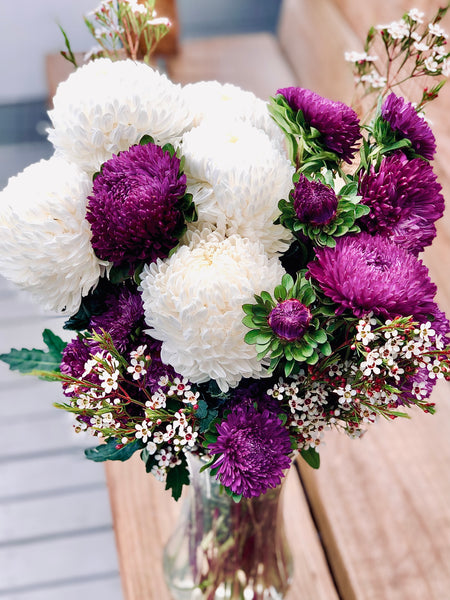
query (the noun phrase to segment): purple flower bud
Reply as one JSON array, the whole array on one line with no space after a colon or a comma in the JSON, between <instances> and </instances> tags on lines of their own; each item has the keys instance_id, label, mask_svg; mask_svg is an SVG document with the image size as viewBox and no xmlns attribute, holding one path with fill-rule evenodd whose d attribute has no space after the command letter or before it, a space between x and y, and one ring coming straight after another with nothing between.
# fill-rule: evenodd
<instances>
[{"instance_id":1,"label":"purple flower bud","mask_svg":"<svg viewBox=\"0 0 450 600\"><path fill-rule=\"evenodd\" d=\"M295 185L293 195L295 212L300 221L304 223L309 223L313 225L320 226L326 225L332 221L336 214L338 203L338 199L334 190L318 181L310 181L302 174L299 180Z\"/></svg>"},{"instance_id":2,"label":"purple flower bud","mask_svg":"<svg viewBox=\"0 0 450 600\"><path fill-rule=\"evenodd\" d=\"M277 337L284 340L291 342L302 339L308 327L312 317L311 313L308 308L296 299L289 299L279 303L270 313L268 319L268 323Z\"/></svg>"}]
</instances>

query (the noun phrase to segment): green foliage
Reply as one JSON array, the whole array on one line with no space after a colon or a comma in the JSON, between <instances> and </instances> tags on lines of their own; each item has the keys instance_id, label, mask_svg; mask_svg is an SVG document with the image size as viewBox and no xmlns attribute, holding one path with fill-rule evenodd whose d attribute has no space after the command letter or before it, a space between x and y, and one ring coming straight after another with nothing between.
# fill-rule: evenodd
<instances>
[{"instance_id":1,"label":"green foliage","mask_svg":"<svg viewBox=\"0 0 450 600\"><path fill-rule=\"evenodd\" d=\"M103 462L108 460L123 461L127 460L138 450L142 449L143 443L139 440L134 440L134 441L124 445L120 444L116 438L109 438L105 443L93 448L89 448L84 451L86 458L95 462Z\"/></svg>"},{"instance_id":2,"label":"green foliage","mask_svg":"<svg viewBox=\"0 0 450 600\"><path fill-rule=\"evenodd\" d=\"M313 448L309 447L311 448L301 450L300 454L301 454L302 457L312 468L317 469L320 467L320 456L318 452Z\"/></svg>"},{"instance_id":3,"label":"green foliage","mask_svg":"<svg viewBox=\"0 0 450 600\"><path fill-rule=\"evenodd\" d=\"M262 360L268 357L270 361L268 371L273 372L280 366L285 377L297 374L300 370L302 363L315 364L319 359L320 354L325 356L331 354L331 347L328 341L328 337L322 322L322 313L313 307L316 300L316 292L311 280L305 278L305 271L299 271L295 282L289 273L283 276L281 284L276 287L274 291L275 300L265 290L259 295L255 295L256 304L243 304L243 310L246 314L242 321L250 330L244 337L245 342L256 346L258 360ZM301 338L293 341L289 341L278 337L271 328L268 321L270 313L277 304L290 299L296 299L310 309L312 317L307 330Z\"/></svg>"},{"instance_id":4,"label":"green foliage","mask_svg":"<svg viewBox=\"0 0 450 600\"><path fill-rule=\"evenodd\" d=\"M70 42L66 33L63 28L59 25L59 28L64 38L65 44L67 51L60 51L60 54L69 62L76 68L78 68L78 64L77 64L75 56L71 48Z\"/></svg>"},{"instance_id":5,"label":"green foliage","mask_svg":"<svg viewBox=\"0 0 450 600\"><path fill-rule=\"evenodd\" d=\"M285 134L290 158L301 172L309 173L318 172L323 166L336 171L341 161L339 155L332 151L324 144L321 133L316 129L308 124L305 119L301 110L295 111L291 108L284 97L280 93L278 95L270 99L269 107L269 111L273 119Z\"/></svg>"},{"instance_id":6,"label":"green foliage","mask_svg":"<svg viewBox=\"0 0 450 600\"><path fill-rule=\"evenodd\" d=\"M182 492L183 485L189 485L190 480L189 476L189 472L187 466L186 456L182 452L178 455L181 460L181 464L174 467L168 469L165 490L171 490L172 497L177 501L180 497Z\"/></svg>"},{"instance_id":7,"label":"green foliage","mask_svg":"<svg viewBox=\"0 0 450 600\"><path fill-rule=\"evenodd\" d=\"M44 342L49 350L33 349L13 349L8 353L0 355L0 360L8 364L11 370L16 370L23 374L28 374L33 375L38 374L42 378L47 379L43 372L47 372L49 376L54 373L59 373L62 353L67 343L48 329L45 329L42 335Z\"/></svg>"},{"instance_id":8,"label":"green foliage","mask_svg":"<svg viewBox=\"0 0 450 600\"><path fill-rule=\"evenodd\" d=\"M199 400L198 404L198 408L195 414L199 421L199 429L200 433L206 432L211 426L218 415L218 408L210 408L205 400Z\"/></svg>"},{"instance_id":9,"label":"green foliage","mask_svg":"<svg viewBox=\"0 0 450 600\"><path fill-rule=\"evenodd\" d=\"M356 223L357 219L369 213L369 207L360 203L360 196L358 196L358 186L356 181L351 181L345 185L341 189L338 196L338 204L335 216L330 223L320 226L300 221L295 211L293 198L291 194L288 200L281 199L278 205L281 214L277 221L293 232L296 237L306 236L317 246L322 247L327 246L333 248L336 244L335 238L346 235L360 232L360 228ZM294 177L294 181L298 180L299 173Z\"/></svg>"}]
</instances>

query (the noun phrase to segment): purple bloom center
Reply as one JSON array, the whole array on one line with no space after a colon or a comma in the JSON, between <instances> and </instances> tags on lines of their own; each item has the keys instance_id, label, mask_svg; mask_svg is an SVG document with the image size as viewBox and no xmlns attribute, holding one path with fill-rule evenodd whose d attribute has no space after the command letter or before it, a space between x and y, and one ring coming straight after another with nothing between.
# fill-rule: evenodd
<instances>
[{"instance_id":1,"label":"purple bloom center","mask_svg":"<svg viewBox=\"0 0 450 600\"><path fill-rule=\"evenodd\" d=\"M361 137L358 117L355 111L344 103L332 101L321 96L310 90L297 87L279 89L277 93L283 95L291 108L295 111L301 111L307 124L321 132L325 147L335 152L346 162L352 162L357 143Z\"/></svg>"},{"instance_id":2,"label":"purple bloom center","mask_svg":"<svg viewBox=\"0 0 450 600\"><path fill-rule=\"evenodd\" d=\"M298 182L295 184L293 193L294 207L297 216L301 222L319 226L328 225L336 215L338 203L338 199L333 189L318 181L310 181L303 175L301 175Z\"/></svg>"},{"instance_id":3,"label":"purple bloom center","mask_svg":"<svg viewBox=\"0 0 450 600\"><path fill-rule=\"evenodd\" d=\"M436 150L436 145L435 138L429 126L425 120L418 115L414 107L402 97L396 95L392 92L384 102L381 109L382 118L388 123L394 131L400 133L402 137L406 138L410 140L413 148L416 152L428 160L432 160Z\"/></svg>"},{"instance_id":4,"label":"purple bloom center","mask_svg":"<svg viewBox=\"0 0 450 600\"><path fill-rule=\"evenodd\" d=\"M91 225L92 235L92 245L98 257L110 261L115 265L128 263L132 265L143 260L151 262L167 256L169 252L178 242L176 234L183 222L183 215L177 205L186 192L186 175L179 175L180 160L155 144L147 144L143 146L136 145L107 161L94 181L92 197L90 195L86 218Z\"/></svg>"},{"instance_id":5,"label":"purple bloom center","mask_svg":"<svg viewBox=\"0 0 450 600\"><path fill-rule=\"evenodd\" d=\"M257 412L253 407L239 406L233 409L224 421L217 425L218 436L217 441L209 446L211 453L219 455L213 466L218 467L217 478L222 484L230 488L234 493L242 495L247 498L263 494L269 489L277 486L284 475L283 471L290 466L291 445L289 435L278 417L266 410L261 413Z\"/></svg>"},{"instance_id":6,"label":"purple bloom center","mask_svg":"<svg viewBox=\"0 0 450 600\"><path fill-rule=\"evenodd\" d=\"M279 338L290 342L300 340L304 335L312 318L311 311L297 299L289 299L279 303L270 313L268 319L268 323L275 334Z\"/></svg>"},{"instance_id":7,"label":"purple bloom center","mask_svg":"<svg viewBox=\"0 0 450 600\"><path fill-rule=\"evenodd\" d=\"M387 238L380 235L372 236L367 233L362 233L356 236L348 236L336 239L336 248L321 248L316 250L316 260L308 264L310 275L317 280L324 293L337 304L336 313L340 315L345 309L349 309L357 316L362 316L372 312L390 318L398 316L412 316L421 322L426 321L436 313L436 305L433 299L437 288L430 280L426 266L414 256Z\"/></svg>"}]
</instances>

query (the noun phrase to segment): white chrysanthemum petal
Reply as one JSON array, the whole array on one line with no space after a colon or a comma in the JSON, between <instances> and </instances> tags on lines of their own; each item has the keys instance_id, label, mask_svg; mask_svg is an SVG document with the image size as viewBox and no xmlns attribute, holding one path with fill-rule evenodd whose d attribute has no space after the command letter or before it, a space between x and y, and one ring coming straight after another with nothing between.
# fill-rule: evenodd
<instances>
[{"instance_id":1,"label":"white chrysanthemum petal","mask_svg":"<svg viewBox=\"0 0 450 600\"><path fill-rule=\"evenodd\" d=\"M285 135L269 114L267 102L259 98L251 92L243 90L237 86L228 83L222 84L217 81L202 81L186 85L183 89L183 93L192 114L193 126L199 126L203 120L214 118L220 122L223 118L238 118L264 131L269 137L282 154L286 154Z\"/></svg>"},{"instance_id":2,"label":"white chrysanthemum petal","mask_svg":"<svg viewBox=\"0 0 450 600\"><path fill-rule=\"evenodd\" d=\"M82 296L86 295L97 283L103 267L94 254L90 241L91 231L85 216L87 198L91 189L91 183L87 175L61 158L55 156L47 160L43 160L28 167L20 174L10 179L7 186L0 194L0 273L20 287L28 291L48 309L73 313L78 309Z\"/></svg>"},{"instance_id":3,"label":"white chrysanthemum petal","mask_svg":"<svg viewBox=\"0 0 450 600\"><path fill-rule=\"evenodd\" d=\"M190 127L191 119L179 85L175 85L162 75L145 64L127 60L114 62L106 58L93 61L81 67L59 85L54 100L54 109L48 112L53 125L49 132L49 138L59 154L74 163L91 175L98 170L101 164L120 151L126 150L147 134L152 136L158 144L177 143L184 131Z\"/></svg>"},{"instance_id":4,"label":"white chrysanthemum petal","mask_svg":"<svg viewBox=\"0 0 450 600\"><path fill-rule=\"evenodd\" d=\"M168 259L154 263L144 269L142 284L142 291L146 321L154 338L162 341L161 358L179 373L195 383L201 383L213 378L223 391L236 386L243 377L259 378L267 374L257 357L255 346L244 343L245 334L249 330L241 323L244 316L242 304L254 302L254 295L266 290L271 293L280 282L284 271L277 257L269 259L260 243L244 239L236 235L223 239L217 231L213 233L206 229L200 233L193 233L190 246L182 246Z\"/></svg>"},{"instance_id":5,"label":"white chrysanthemum petal","mask_svg":"<svg viewBox=\"0 0 450 600\"><path fill-rule=\"evenodd\" d=\"M188 178L188 190L192 195L198 211L199 225L209 224L219 229L226 235L238 235L262 242L267 253L272 255L286 251L292 240L292 234L281 225L275 225L274 221L279 215L278 203L280 199L287 199L293 186L292 179L295 169L287 158L279 152L264 132L240 120L205 122L183 135L182 150L185 160L185 168Z\"/></svg>"}]
</instances>

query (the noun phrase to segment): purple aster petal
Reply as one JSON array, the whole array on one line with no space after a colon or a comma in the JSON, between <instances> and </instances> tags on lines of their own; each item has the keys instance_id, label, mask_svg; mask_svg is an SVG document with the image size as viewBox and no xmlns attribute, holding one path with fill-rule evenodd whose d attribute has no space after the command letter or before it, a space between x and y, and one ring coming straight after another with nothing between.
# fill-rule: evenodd
<instances>
[{"instance_id":1,"label":"purple aster petal","mask_svg":"<svg viewBox=\"0 0 450 600\"><path fill-rule=\"evenodd\" d=\"M438 182L430 164L422 159L414 159L409 161L403 153L398 153L383 159L377 173L373 168L360 181L359 187L363 203L371 207L370 213L361 219L368 231L385 235L410 252L417 254L430 244L436 235L435 221L442 217L444 209L444 198L441 192L441 186Z\"/></svg>"},{"instance_id":2,"label":"purple aster petal","mask_svg":"<svg viewBox=\"0 0 450 600\"><path fill-rule=\"evenodd\" d=\"M362 316L372 311L376 314L391 318L398 316L412 316L421 322L426 321L436 310L436 305L433 299L437 288L430 280L427 267L416 257L382 235L372 236L365 232L355 236L337 238L335 248L321 248L316 251L317 260L308 264L310 275L317 280L323 292L338 305L336 313L340 313L349 308L357 317Z\"/></svg>"},{"instance_id":3,"label":"purple aster petal","mask_svg":"<svg viewBox=\"0 0 450 600\"><path fill-rule=\"evenodd\" d=\"M381 109L382 118L388 123L394 131L400 133L402 137L406 138L411 141L414 151L428 160L432 160L436 150L436 144L434 135L426 121L418 114L412 104L406 101L404 98L391 93L384 102Z\"/></svg>"},{"instance_id":4,"label":"purple aster petal","mask_svg":"<svg viewBox=\"0 0 450 600\"><path fill-rule=\"evenodd\" d=\"M312 318L312 315L308 308L297 299L293 298L278 303L270 313L268 319L268 323L277 337L290 342L302 339Z\"/></svg>"},{"instance_id":5,"label":"purple aster petal","mask_svg":"<svg viewBox=\"0 0 450 600\"><path fill-rule=\"evenodd\" d=\"M60 366L61 373L76 379L81 379L85 369L85 363L92 358L92 354L100 350L100 349L89 344L84 340L77 337L69 342L64 349ZM70 391L71 382L67 383L63 383L63 393L67 396L71 397L77 394L75 391ZM85 379L95 383L99 383L97 375L91 372Z\"/></svg>"},{"instance_id":6,"label":"purple aster petal","mask_svg":"<svg viewBox=\"0 0 450 600\"><path fill-rule=\"evenodd\" d=\"M167 256L169 252L178 242L175 233L183 219L183 215L177 207L178 201L184 196L186 189L186 175L179 176L180 160L155 144L147 144L142 146L136 145L107 161L94 181L93 193L90 197L86 217L91 225L92 235L92 245L98 257L111 262L115 265L126 263L134 264L143 260L150 262Z\"/></svg>"},{"instance_id":7,"label":"purple aster petal","mask_svg":"<svg viewBox=\"0 0 450 600\"><path fill-rule=\"evenodd\" d=\"M118 293L112 294L106 299L107 310L101 315L92 317L90 324L90 328L99 334L103 330L110 334L115 347L122 353L130 342L130 335L134 333L139 323L143 318L144 314L142 299L141 294L135 290L131 290L126 287L122 287Z\"/></svg>"},{"instance_id":8,"label":"purple aster petal","mask_svg":"<svg viewBox=\"0 0 450 600\"><path fill-rule=\"evenodd\" d=\"M338 203L338 199L333 189L318 181L311 181L303 175L301 175L298 182L294 184L293 198L295 211L298 218L301 222L319 226L326 225L332 221L336 214Z\"/></svg>"},{"instance_id":9,"label":"purple aster petal","mask_svg":"<svg viewBox=\"0 0 450 600\"><path fill-rule=\"evenodd\" d=\"M278 89L277 93L283 95L291 108L295 111L302 111L306 123L316 129L322 134L324 143L327 148L337 153L344 161L349 162L354 158L357 143L361 137L358 117L355 111L345 104L327 99L310 90L297 87Z\"/></svg>"},{"instance_id":10,"label":"purple aster petal","mask_svg":"<svg viewBox=\"0 0 450 600\"><path fill-rule=\"evenodd\" d=\"M224 421L217 425L218 436L217 441L209 446L211 453L219 455L213 466L218 468L217 479L234 492L248 498L264 494L269 488L273 488L279 485L286 469L290 466L291 445L289 435L278 417L265 410L261 414L252 407L238 406L231 411Z\"/></svg>"}]
</instances>

